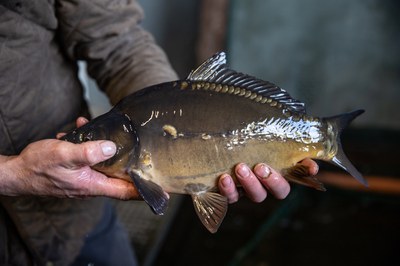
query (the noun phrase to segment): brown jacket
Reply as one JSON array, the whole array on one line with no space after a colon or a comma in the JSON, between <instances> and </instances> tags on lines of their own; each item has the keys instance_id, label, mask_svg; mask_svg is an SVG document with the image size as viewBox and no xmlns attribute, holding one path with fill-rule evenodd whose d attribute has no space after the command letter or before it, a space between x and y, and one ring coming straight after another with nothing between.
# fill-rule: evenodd
<instances>
[{"instance_id":1,"label":"brown jacket","mask_svg":"<svg viewBox=\"0 0 400 266\"><path fill-rule=\"evenodd\" d=\"M88 67L88 72L109 97L113 104L129 93L149 85L175 79L176 75L171 68L165 55L155 43L152 37L138 25L144 14L135 1L101 0L86 1L74 0L48 0L24 1L0 0L0 155L17 155L28 143L45 138L52 138L65 125L74 121L78 115L85 113L86 107L82 94L82 88L77 77L77 60L86 60ZM0 197L0 265L15 264L19 265L44 264L50 261L57 265L68 265L78 253L83 243L83 238L98 220L101 213L101 199L81 200L53 199L30 197Z\"/></svg>"}]
</instances>

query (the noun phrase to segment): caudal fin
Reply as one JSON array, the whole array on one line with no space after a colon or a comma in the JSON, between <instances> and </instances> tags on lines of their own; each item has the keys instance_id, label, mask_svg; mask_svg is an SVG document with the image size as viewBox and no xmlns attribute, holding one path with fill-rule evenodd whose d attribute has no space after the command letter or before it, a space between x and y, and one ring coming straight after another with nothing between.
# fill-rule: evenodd
<instances>
[{"instance_id":1,"label":"caudal fin","mask_svg":"<svg viewBox=\"0 0 400 266\"><path fill-rule=\"evenodd\" d=\"M344 152L342 146L340 138L341 133L353 120L364 112L364 110L357 110L352 112L332 117L326 119L334 128L337 133L336 141L337 143L337 152L335 156L329 162L341 168L346 171L353 176L353 177L366 186L368 186L367 182L362 175L353 165L347 157Z\"/></svg>"}]
</instances>

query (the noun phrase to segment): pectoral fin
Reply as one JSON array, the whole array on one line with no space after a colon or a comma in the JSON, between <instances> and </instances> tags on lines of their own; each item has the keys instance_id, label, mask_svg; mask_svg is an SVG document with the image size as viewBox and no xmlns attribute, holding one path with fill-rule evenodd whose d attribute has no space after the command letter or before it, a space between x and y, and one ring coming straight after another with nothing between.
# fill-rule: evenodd
<instances>
[{"instance_id":1,"label":"pectoral fin","mask_svg":"<svg viewBox=\"0 0 400 266\"><path fill-rule=\"evenodd\" d=\"M226 214L228 206L227 198L217 193L211 192L200 192L195 194L191 194L195 209L198 216L203 224L211 233L215 233L218 229L224 218Z\"/></svg>"},{"instance_id":2,"label":"pectoral fin","mask_svg":"<svg viewBox=\"0 0 400 266\"><path fill-rule=\"evenodd\" d=\"M326 190L323 184L316 178L312 176L310 176L308 167L300 164L299 164L284 170L283 172L283 176L289 181L296 183L314 188L321 191L326 191Z\"/></svg>"},{"instance_id":3,"label":"pectoral fin","mask_svg":"<svg viewBox=\"0 0 400 266\"><path fill-rule=\"evenodd\" d=\"M160 186L153 182L142 178L140 175L132 171L129 171L129 174L140 194L144 200L150 207L155 214L159 215L163 215L167 208L169 198L168 195Z\"/></svg>"}]
</instances>

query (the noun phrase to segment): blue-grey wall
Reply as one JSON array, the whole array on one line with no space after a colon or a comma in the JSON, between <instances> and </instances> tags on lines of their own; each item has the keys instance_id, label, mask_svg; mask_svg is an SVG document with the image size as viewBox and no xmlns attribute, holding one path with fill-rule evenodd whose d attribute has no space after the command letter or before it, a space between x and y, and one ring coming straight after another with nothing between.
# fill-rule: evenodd
<instances>
[{"instance_id":1,"label":"blue-grey wall","mask_svg":"<svg viewBox=\"0 0 400 266\"><path fill-rule=\"evenodd\" d=\"M228 47L230 64L235 68L273 82L289 91L294 97L305 102L310 113L318 115L331 115L364 107L367 111L354 125L383 127L400 129L400 113L398 109L400 97L400 2L393 0L341 0L331 1L309 0L254 0L250 1L232 0Z\"/></svg>"},{"instance_id":2,"label":"blue-grey wall","mask_svg":"<svg viewBox=\"0 0 400 266\"><path fill-rule=\"evenodd\" d=\"M145 12L145 18L142 23L143 27L154 35L158 44L165 50L174 68L178 73L181 78L186 77L195 63L195 49L199 16L198 12L199 0L167 0L141 0L140 2Z\"/></svg>"}]
</instances>

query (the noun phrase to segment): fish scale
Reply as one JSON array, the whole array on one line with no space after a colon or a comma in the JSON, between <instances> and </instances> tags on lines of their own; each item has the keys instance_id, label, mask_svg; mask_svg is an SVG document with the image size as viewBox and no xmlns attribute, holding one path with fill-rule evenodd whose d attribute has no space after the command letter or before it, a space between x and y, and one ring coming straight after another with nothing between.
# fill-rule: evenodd
<instances>
[{"instance_id":1,"label":"fish scale","mask_svg":"<svg viewBox=\"0 0 400 266\"><path fill-rule=\"evenodd\" d=\"M270 82L261 80L228 68L226 64L226 57L224 53L218 53L191 72L186 79L159 84L143 89L124 98L107 113L78 128L64 136L65 140L76 143L89 140L106 139L116 142L118 152L113 158L93 167L111 177L123 178L134 183L142 197L156 214L162 214L166 211L168 200L165 192L191 195L198 216L205 227L212 233L217 231L227 211L227 199L218 193L217 180L222 173L230 173L236 181L234 168L237 163L244 162L251 166L263 161L282 174L287 180L321 190L325 190L322 183L315 177L310 177L308 168L297 163L306 158L325 160L347 171L362 183L367 184L362 176L345 156L340 143L340 133L352 120L364 111L360 110L328 118L318 118L306 114L304 103L294 99L284 90Z\"/></svg>"}]
</instances>

